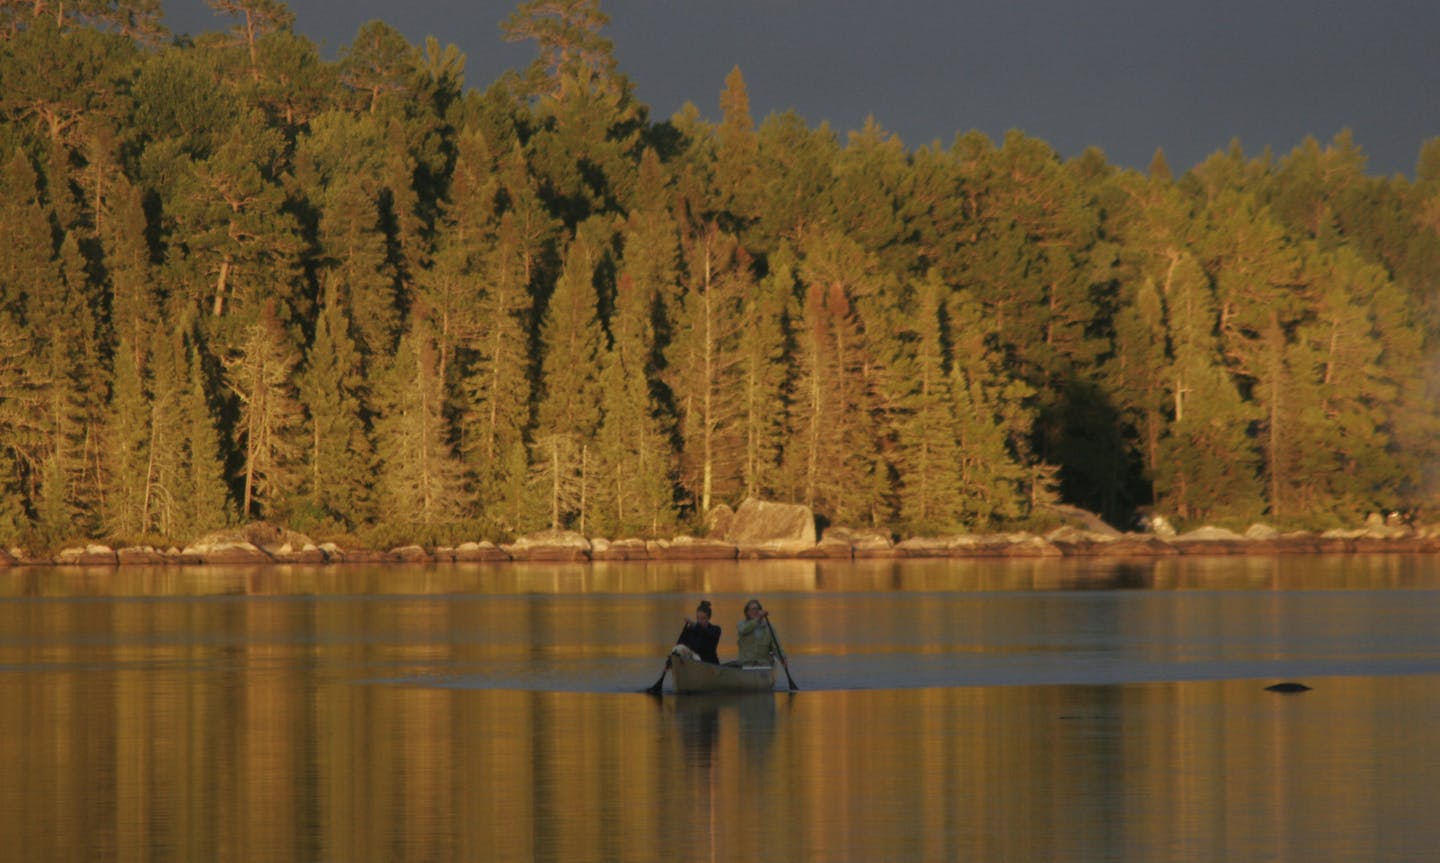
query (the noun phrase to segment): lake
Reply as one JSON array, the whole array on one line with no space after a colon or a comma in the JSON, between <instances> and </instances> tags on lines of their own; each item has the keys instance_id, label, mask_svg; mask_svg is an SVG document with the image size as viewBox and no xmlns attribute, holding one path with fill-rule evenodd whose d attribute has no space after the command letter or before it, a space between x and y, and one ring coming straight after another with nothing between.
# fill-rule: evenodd
<instances>
[{"instance_id":1,"label":"lake","mask_svg":"<svg viewBox=\"0 0 1440 863\"><path fill-rule=\"evenodd\" d=\"M299 567L35 568L0 570L0 859L20 861L944 861L1410 861L1432 858L1440 842L1433 797L1440 781L1440 560L1426 555L1181 558L1151 561L828 561ZM686 615L708 597L724 630L721 659L735 656L734 625L748 596L766 602L799 690L726 697L645 695ZM1283 680L1312 687L1299 695L1265 690Z\"/></svg>"}]
</instances>

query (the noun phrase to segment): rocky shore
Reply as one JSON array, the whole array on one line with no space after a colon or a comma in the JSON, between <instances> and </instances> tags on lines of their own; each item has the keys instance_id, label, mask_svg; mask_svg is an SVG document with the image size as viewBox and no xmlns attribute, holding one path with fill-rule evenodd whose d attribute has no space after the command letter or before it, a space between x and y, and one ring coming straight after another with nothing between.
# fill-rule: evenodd
<instances>
[{"instance_id":1,"label":"rocky shore","mask_svg":"<svg viewBox=\"0 0 1440 863\"><path fill-rule=\"evenodd\" d=\"M812 512L803 506L748 500L733 512L721 507L707 535L645 540L589 538L572 531L544 531L523 536L512 543L469 542L453 547L404 546L385 550L342 548L332 543L316 543L303 535L260 522L216 533L184 548L112 547L96 544L67 548L52 556L32 556L20 549L0 550L0 567L43 565L110 566L129 565L516 562L665 561L784 559L1050 558L1076 557L1147 558L1174 555L1263 555L1286 554L1440 553L1440 525L1420 528L1391 524L1374 516L1358 529L1281 533L1260 523L1241 533L1209 526L1177 534L1161 523L1158 530L1126 534L1084 517L1045 533L961 534L897 539L885 529L833 527L817 532Z\"/></svg>"}]
</instances>

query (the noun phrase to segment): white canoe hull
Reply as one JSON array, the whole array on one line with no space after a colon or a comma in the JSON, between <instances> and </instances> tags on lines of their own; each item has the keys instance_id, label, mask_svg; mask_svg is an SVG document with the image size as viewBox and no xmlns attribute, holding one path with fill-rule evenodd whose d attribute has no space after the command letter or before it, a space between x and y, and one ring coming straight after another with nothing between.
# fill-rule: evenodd
<instances>
[{"instance_id":1,"label":"white canoe hull","mask_svg":"<svg viewBox=\"0 0 1440 863\"><path fill-rule=\"evenodd\" d=\"M772 666L753 666L739 667L706 663L677 652L671 655L671 667L672 679L677 693L742 692L768 691L774 688L776 669Z\"/></svg>"}]
</instances>

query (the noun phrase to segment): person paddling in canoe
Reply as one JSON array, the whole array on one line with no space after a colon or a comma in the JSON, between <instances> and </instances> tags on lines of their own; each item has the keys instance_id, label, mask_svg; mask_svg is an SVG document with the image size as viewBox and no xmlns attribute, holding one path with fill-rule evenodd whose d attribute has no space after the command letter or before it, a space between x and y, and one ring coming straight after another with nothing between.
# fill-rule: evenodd
<instances>
[{"instance_id":1,"label":"person paddling in canoe","mask_svg":"<svg viewBox=\"0 0 1440 863\"><path fill-rule=\"evenodd\" d=\"M684 626L671 653L688 651L702 662L713 664L719 664L717 649L722 632L721 627L711 622L711 603L707 600L701 600L697 607L694 618L686 617ZM665 676L672 668L672 659L668 657L659 679L645 692L656 695L660 694Z\"/></svg>"},{"instance_id":2,"label":"person paddling in canoe","mask_svg":"<svg viewBox=\"0 0 1440 863\"><path fill-rule=\"evenodd\" d=\"M711 603L707 600L702 600L697 607L694 618L685 617L685 626L676 643L687 647L696 653L703 662L719 664L717 649L722 632L721 627L711 622Z\"/></svg>"},{"instance_id":3,"label":"person paddling in canoe","mask_svg":"<svg viewBox=\"0 0 1440 863\"><path fill-rule=\"evenodd\" d=\"M799 689L790 673L787 660L778 638L768 620L768 613L758 599L751 598L744 607L745 619L737 625L739 655L736 661L726 664L737 666L772 666L777 658L784 669L789 687L793 691Z\"/></svg>"},{"instance_id":4,"label":"person paddling in canoe","mask_svg":"<svg viewBox=\"0 0 1440 863\"><path fill-rule=\"evenodd\" d=\"M744 607L745 618L737 625L738 641L738 657L732 664L741 666L750 665L773 665L773 658L779 653L768 619L768 611L764 609L759 600L751 598Z\"/></svg>"}]
</instances>

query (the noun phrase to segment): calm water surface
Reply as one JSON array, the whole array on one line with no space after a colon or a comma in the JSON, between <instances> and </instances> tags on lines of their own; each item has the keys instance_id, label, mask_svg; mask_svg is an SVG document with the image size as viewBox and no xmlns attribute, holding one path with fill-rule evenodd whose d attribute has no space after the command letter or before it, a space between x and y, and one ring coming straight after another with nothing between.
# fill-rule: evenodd
<instances>
[{"instance_id":1,"label":"calm water surface","mask_svg":"<svg viewBox=\"0 0 1440 863\"><path fill-rule=\"evenodd\" d=\"M0 570L0 861L697 861L1090 861L1409 861L1435 859L1440 823L1433 814L1440 776L1440 560L1401 555L1156 561L758 563ZM724 658L734 655L733 624L751 594L769 606L801 690L754 696L645 696L684 617L703 596L716 605ZM1284 679L1307 682L1311 692L1280 696L1263 688Z\"/></svg>"}]
</instances>

